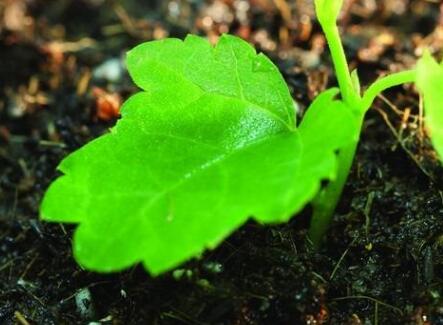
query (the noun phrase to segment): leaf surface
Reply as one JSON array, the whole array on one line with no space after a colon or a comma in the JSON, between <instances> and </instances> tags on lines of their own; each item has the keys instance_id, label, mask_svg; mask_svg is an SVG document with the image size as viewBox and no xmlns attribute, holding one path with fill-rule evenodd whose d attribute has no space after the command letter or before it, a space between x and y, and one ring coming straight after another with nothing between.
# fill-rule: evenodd
<instances>
[{"instance_id":1,"label":"leaf surface","mask_svg":"<svg viewBox=\"0 0 443 325\"><path fill-rule=\"evenodd\" d=\"M424 97L425 123L430 135L434 147L441 160L443 161L443 66L438 64L428 52L419 61L417 67L417 85Z\"/></svg>"},{"instance_id":2,"label":"leaf surface","mask_svg":"<svg viewBox=\"0 0 443 325\"><path fill-rule=\"evenodd\" d=\"M192 36L183 41L172 39L143 44L128 54L128 68L135 82L144 90L130 98L122 107L122 118L111 132L89 143L63 160L58 169L64 174L49 187L41 207L41 216L45 221L79 223L74 240L74 254L78 262L91 270L106 272L121 270L141 261L152 274L159 274L202 252L207 248L213 248L250 217L262 222L274 223L286 221L314 197L323 179L334 179L336 171L336 151L355 137L350 110L341 102L334 100L337 90L326 91L313 103L300 127L296 129L292 100L279 72L269 60L240 39L224 35L214 49L206 40Z\"/></svg>"},{"instance_id":3,"label":"leaf surface","mask_svg":"<svg viewBox=\"0 0 443 325\"><path fill-rule=\"evenodd\" d=\"M136 47L128 53L127 59L129 71L135 83L141 88L148 91L165 90L165 85L181 83L181 91L186 92L193 88L198 88L206 92L220 94L235 98L242 99L267 110L283 121L291 128L295 123L294 104L284 80L275 66L264 54L256 54L254 49L247 43L233 36L223 35L215 47L211 46L207 40L190 34L184 41L177 39L168 39L144 43ZM167 89L177 94L174 86Z\"/></svg>"}]
</instances>

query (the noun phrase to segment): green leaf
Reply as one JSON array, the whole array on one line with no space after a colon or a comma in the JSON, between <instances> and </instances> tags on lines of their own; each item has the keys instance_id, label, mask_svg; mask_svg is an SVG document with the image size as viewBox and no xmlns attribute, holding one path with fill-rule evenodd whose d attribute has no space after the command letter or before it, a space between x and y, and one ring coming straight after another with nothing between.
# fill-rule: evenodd
<instances>
[{"instance_id":1,"label":"green leaf","mask_svg":"<svg viewBox=\"0 0 443 325\"><path fill-rule=\"evenodd\" d=\"M285 222L316 195L322 179L334 179L336 172L336 151L355 137L350 110L342 102L333 100L338 90L326 91L313 103L299 129L295 127L293 105L287 88L274 65L262 54L257 55L246 42L231 36L223 36L214 49L202 38L191 36L184 41L170 40L142 44L128 54L128 68L136 83L145 90L131 97L122 107L122 118L111 132L89 143L63 160L58 169L64 174L51 185L42 201L41 214L44 221L79 223L74 239L74 255L78 262L88 269L104 272L118 271L141 261L153 275L166 271L203 252L205 248L213 248L251 216L260 222Z\"/></svg>"},{"instance_id":2,"label":"green leaf","mask_svg":"<svg viewBox=\"0 0 443 325\"><path fill-rule=\"evenodd\" d=\"M223 35L215 48L210 45L205 39L190 34L184 41L176 39L168 39L141 44L129 52L127 60L129 71L135 83L144 90L153 91L164 88L168 83L173 84L180 82L183 93L187 94L190 90L196 88L209 93L215 93L244 100L263 108L274 114L290 127L295 124L294 104L284 80L275 66L264 54L257 55L255 51L248 43L229 35ZM174 87L169 87L169 91L175 92Z\"/></svg>"},{"instance_id":3,"label":"green leaf","mask_svg":"<svg viewBox=\"0 0 443 325\"><path fill-rule=\"evenodd\" d=\"M426 52L424 56L419 61L417 67L417 85L424 97L425 123L428 130L435 149L441 160L443 161L443 81L443 66L439 65L432 57L429 52Z\"/></svg>"}]
</instances>

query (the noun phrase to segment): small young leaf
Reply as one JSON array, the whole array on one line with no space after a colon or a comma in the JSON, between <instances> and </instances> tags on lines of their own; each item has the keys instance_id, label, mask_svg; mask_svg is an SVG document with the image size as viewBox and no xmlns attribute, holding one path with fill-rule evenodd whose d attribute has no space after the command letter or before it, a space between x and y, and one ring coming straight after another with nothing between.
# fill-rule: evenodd
<instances>
[{"instance_id":1,"label":"small young leaf","mask_svg":"<svg viewBox=\"0 0 443 325\"><path fill-rule=\"evenodd\" d=\"M361 85L360 80L357 69L353 69L351 73L351 77L354 89L358 94L361 94Z\"/></svg>"},{"instance_id":2,"label":"small young leaf","mask_svg":"<svg viewBox=\"0 0 443 325\"><path fill-rule=\"evenodd\" d=\"M343 5L343 0L315 0L315 8L317 17L321 25L331 25L335 24L338 18L341 9Z\"/></svg>"},{"instance_id":3,"label":"small young leaf","mask_svg":"<svg viewBox=\"0 0 443 325\"><path fill-rule=\"evenodd\" d=\"M424 56L419 61L417 67L417 85L424 97L425 123L429 131L432 143L441 160L443 161L443 91L443 66L439 65L432 57L429 52L426 52Z\"/></svg>"},{"instance_id":4,"label":"small young leaf","mask_svg":"<svg viewBox=\"0 0 443 325\"><path fill-rule=\"evenodd\" d=\"M65 174L50 186L41 205L41 217L47 221L79 223L74 239L74 255L79 263L92 270L106 272L120 270L141 261L152 274L159 274L200 253L206 248L213 248L250 217L262 222L281 222L287 220L315 196L323 179L334 179L337 167L335 152L355 137L350 110L342 102L333 100L337 90L326 91L313 103L299 129L295 125L292 100L279 72L265 56L259 55L245 42L232 36L223 36L214 49L202 38L190 36L183 42L171 39L143 44L128 54L128 68L135 82L145 90L131 97L122 107L122 118L112 132L91 142L63 160L58 169Z\"/></svg>"}]
</instances>

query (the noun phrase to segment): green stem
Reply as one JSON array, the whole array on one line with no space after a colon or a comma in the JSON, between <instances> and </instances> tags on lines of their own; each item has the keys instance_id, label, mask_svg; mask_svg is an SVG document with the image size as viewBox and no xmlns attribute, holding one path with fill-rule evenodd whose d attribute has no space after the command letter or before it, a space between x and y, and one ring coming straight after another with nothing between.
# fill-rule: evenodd
<instances>
[{"instance_id":1,"label":"green stem","mask_svg":"<svg viewBox=\"0 0 443 325\"><path fill-rule=\"evenodd\" d=\"M335 180L328 184L328 186L319 193L313 202L313 214L309 231L308 236L315 248L319 247L322 239L328 228L348 177L353 162L357 147L359 141L354 141L346 147L341 149L338 155L338 172ZM363 122L364 112L361 108L361 100L359 90L355 89L338 29L334 21L333 23L323 24L322 25L331 54L343 100L349 107L353 108L357 116L359 123L358 127L360 131Z\"/></svg>"},{"instance_id":2,"label":"green stem","mask_svg":"<svg viewBox=\"0 0 443 325\"><path fill-rule=\"evenodd\" d=\"M342 97L345 102L349 104L353 104L359 96L357 92L354 88L349 68L344 50L337 25L335 23L330 25L322 25L331 54L336 74Z\"/></svg>"},{"instance_id":3,"label":"green stem","mask_svg":"<svg viewBox=\"0 0 443 325\"><path fill-rule=\"evenodd\" d=\"M308 236L315 248L319 248L322 240L328 228L342 193L352 166L358 143L357 140L341 150L338 155L338 170L336 179L330 183L327 187L320 192L313 202L313 214ZM392 74L379 79L368 88L363 97L357 105L358 109L356 111L358 115L359 127L361 130L365 113L370 107L377 96L384 91L389 88L415 81L415 70L401 72Z\"/></svg>"},{"instance_id":4,"label":"green stem","mask_svg":"<svg viewBox=\"0 0 443 325\"><path fill-rule=\"evenodd\" d=\"M338 171L335 180L328 184L317 196L312 203L313 209L313 213L309 230L308 235L309 240L312 242L314 248L318 249L324 236L328 229L342 193L352 166L355 155L357 149L358 141L354 141L339 152L338 157ZM359 128L360 130L363 123L364 113L359 118Z\"/></svg>"},{"instance_id":5,"label":"green stem","mask_svg":"<svg viewBox=\"0 0 443 325\"><path fill-rule=\"evenodd\" d=\"M387 89L407 83L415 82L416 72L415 70L408 70L406 71L400 72L385 76L375 81L367 90L364 95L361 103L362 107L365 111L369 109L377 96L381 93Z\"/></svg>"},{"instance_id":6,"label":"green stem","mask_svg":"<svg viewBox=\"0 0 443 325\"><path fill-rule=\"evenodd\" d=\"M351 75L335 18L324 16L324 12L326 12L325 5L331 6L335 3L327 3L317 0L316 2L317 14L328 44L331 54L343 101L352 109L356 116L358 123L355 127L361 132L364 116L366 112L370 107L377 96L386 89L406 83L415 81L415 71L413 70L397 73L383 77L378 80L368 88L363 97L361 97L359 87L355 86ZM309 231L308 236L315 248L318 248L328 228L342 193L353 163L358 144L358 139L340 150L338 154L338 168L336 179L330 182L317 196L313 201L313 214Z\"/></svg>"}]
</instances>

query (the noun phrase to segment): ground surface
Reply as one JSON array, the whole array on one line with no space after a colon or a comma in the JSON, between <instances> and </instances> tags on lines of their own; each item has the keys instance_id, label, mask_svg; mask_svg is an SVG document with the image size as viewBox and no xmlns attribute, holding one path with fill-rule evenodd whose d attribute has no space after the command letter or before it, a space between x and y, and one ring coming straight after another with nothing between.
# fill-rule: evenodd
<instances>
[{"instance_id":1,"label":"ground surface","mask_svg":"<svg viewBox=\"0 0 443 325\"><path fill-rule=\"evenodd\" d=\"M120 64L125 51L143 40L173 36L182 37L190 32L206 35L213 41L222 32L231 32L246 38L268 54L280 68L302 110L318 92L335 83L319 28L313 21L310 1L253 0L249 1L145 1L63 0L50 2L41 0L5 0L0 3L0 324L86 324L92 321L113 324L443 324L443 172L428 144L419 114L419 98L412 87L394 89L378 100L368 115L354 168L325 244L319 252L311 252L304 242L309 216L308 209L284 226L266 227L250 222L233 234L216 250L186 264L178 271L153 279L140 266L111 276L86 272L76 265L71 256L71 227L41 223L38 218L38 206L45 189L56 176L55 167L62 157L88 141L104 133L116 122L120 101L136 91ZM410 67L426 45L438 55L443 46L443 10L437 1L363 1L350 1L341 20L348 55L364 81L372 80L382 73Z\"/></svg>"}]
</instances>

